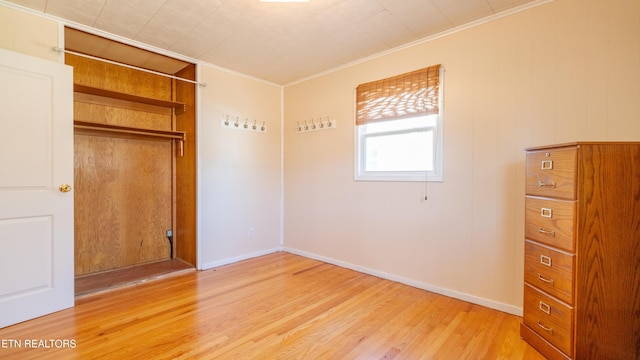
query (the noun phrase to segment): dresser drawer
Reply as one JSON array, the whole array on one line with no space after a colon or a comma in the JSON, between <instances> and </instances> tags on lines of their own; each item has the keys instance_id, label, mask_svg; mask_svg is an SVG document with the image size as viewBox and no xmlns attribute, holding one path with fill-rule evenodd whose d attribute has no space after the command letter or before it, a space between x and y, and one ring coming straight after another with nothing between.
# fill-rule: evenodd
<instances>
[{"instance_id":1,"label":"dresser drawer","mask_svg":"<svg viewBox=\"0 0 640 360\"><path fill-rule=\"evenodd\" d=\"M525 283L524 292L523 322L531 329L569 356L573 356L573 308L554 299Z\"/></svg>"},{"instance_id":2,"label":"dresser drawer","mask_svg":"<svg viewBox=\"0 0 640 360\"><path fill-rule=\"evenodd\" d=\"M554 246L571 252L575 251L574 233L575 225L576 202L568 200L559 200L542 198L527 196L525 200L525 237L532 240Z\"/></svg>"},{"instance_id":3,"label":"dresser drawer","mask_svg":"<svg viewBox=\"0 0 640 360\"><path fill-rule=\"evenodd\" d=\"M573 304L573 277L575 265L575 257L569 254L557 251L543 245L527 240L525 243L525 255L524 278L526 282L569 304Z\"/></svg>"},{"instance_id":4,"label":"dresser drawer","mask_svg":"<svg viewBox=\"0 0 640 360\"><path fill-rule=\"evenodd\" d=\"M532 195L548 197L555 197L565 199L576 199L576 189L575 185L577 156L577 148L572 147L570 148L564 148L532 151L528 151L526 157L526 169L525 190L527 195Z\"/></svg>"}]
</instances>

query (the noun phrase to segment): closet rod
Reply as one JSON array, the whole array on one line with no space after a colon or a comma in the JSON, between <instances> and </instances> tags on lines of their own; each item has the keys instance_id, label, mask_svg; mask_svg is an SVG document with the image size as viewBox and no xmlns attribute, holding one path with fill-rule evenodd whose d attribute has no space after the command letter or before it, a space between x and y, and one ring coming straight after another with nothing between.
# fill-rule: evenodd
<instances>
[{"instance_id":1,"label":"closet rod","mask_svg":"<svg viewBox=\"0 0 640 360\"><path fill-rule=\"evenodd\" d=\"M63 49L58 47L54 47L53 50L60 53L67 53L82 57L104 62L133 69L153 74L170 78L195 84L202 87L206 87L206 83L202 83L195 81L178 77L160 72L155 71L131 65L97 57L69 50Z\"/></svg>"}]
</instances>

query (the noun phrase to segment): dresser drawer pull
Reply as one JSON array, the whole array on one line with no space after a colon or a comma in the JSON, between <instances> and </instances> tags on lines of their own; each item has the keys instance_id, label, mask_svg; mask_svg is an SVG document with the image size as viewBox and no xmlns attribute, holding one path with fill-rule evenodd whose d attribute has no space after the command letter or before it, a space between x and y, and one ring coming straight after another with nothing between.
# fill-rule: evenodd
<instances>
[{"instance_id":1,"label":"dresser drawer pull","mask_svg":"<svg viewBox=\"0 0 640 360\"><path fill-rule=\"evenodd\" d=\"M541 187L554 187L556 186L555 182L547 183L541 180L538 181L538 186Z\"/></svg>"},{"instance_id":2,"label":"dresser drawer pull","mask_svg":"<svg viewBox=\"0 0 640 360\"><path fill-rule=\"evenodd\" d=\"M553 161L551 160L545 160L541 161L541 169L544 170L552 170L553 168Z\"/></svg>"},{"instance_id":3,"label":"dresser drawer pull","mask_svg":"<svg viewBox=\"0 0 640 360\"><path fill-rule=\"evenodd\" d=\"M550 311L551 309L550 305L547 304L541 301L539 303L539 309L543 312L549 315L550 315Z\"/></svg>"},{"instance_id":4,"label":"dresser drawer pull","mask_svg":"<svg viewBox=\"0 0 640 360\"><path fill-rule=\"evenodd\" d=\"M552 284L554 284L554 280L552 279L548 279L544 278L541 274L538 273L538 279L548 284L554 285Z\"/></svg>"},{"instance_id":5,"label":"dresser drawer pull","mask_svg":"<svg viewBox=\"0 0 640 360\"><path fill-rule=\"evenodd\" d=\"M551 231L540 228L538 231L541 234L547 235L555 237L555 231L551 230Z\"/></svg>"},{"instance_id":6,"label":"dresser drawer pull","mask_svg":"<svg viewBox=\"0 0 640 360\"><path fill-rule=\"evenodd\" d=\"M552 218L552 209L548 208L541 208L540 211L540 216L543 217L548 218Z\"/></svg>"},{"instance_id":7,"label":"dresser drawer pull","mask_svg":"<svg viewBox=\"0 0 640 360\"><path fill-rule=\"evenodd\" d=\"M540 320L538 320L538 326L543 329L543 330L548 332L552 334L553 333L553 329L545 326L541 324Z\"/></svg>"},{"instance_id":8,"label":"dresser drawer pull","mask_svg":"<svg viewBox=\"0 0 640 360\"><path fill-rule=\"evenodd\" d=\"M552 259L549 257L544 255L540 255L540 263L546 266L551 267L552 265Z\"/></svg>"}]
</instances>

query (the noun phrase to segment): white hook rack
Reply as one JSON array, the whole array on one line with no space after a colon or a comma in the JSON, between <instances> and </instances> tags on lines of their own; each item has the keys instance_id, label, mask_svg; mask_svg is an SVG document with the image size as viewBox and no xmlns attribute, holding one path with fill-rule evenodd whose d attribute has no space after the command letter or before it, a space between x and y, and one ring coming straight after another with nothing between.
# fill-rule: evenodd
<instances>
[{"instance_id":1,"label":"white hook rack","mask_svg":"<svg viewBox=\"0 0 640 360\"><path fill-rule=\"evenodd\" d=\"M247 118L243 121L238 117L231 119L228 115L225 119L220 119L220 127L223 128L256 132L265 133L267 132L266 122L262 121L261 123L256 120L251 121Z\"/></svg>"},{"instance_id":2,"label":"white hook rack","mask_svg":"<svg viewBox=\"0 0 640 360\"><path fill-rule=\"evenodd\" d=\"M312 119L309 121L297 122L296 127L296 131L299 133L303 133L323 130L334 129L336 128L336 120L329 119L331 117L326 117L326 119L320 118L316 119Z\"/></svg>"}]
</instances>

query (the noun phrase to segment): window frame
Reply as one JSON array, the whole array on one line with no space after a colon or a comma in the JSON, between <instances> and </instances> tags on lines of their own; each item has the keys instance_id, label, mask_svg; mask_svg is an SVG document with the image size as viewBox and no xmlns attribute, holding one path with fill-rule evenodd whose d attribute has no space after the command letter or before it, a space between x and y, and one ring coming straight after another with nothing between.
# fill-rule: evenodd
<instances>
[{"instance_id":1,"label":"window frame","mask_svg":"<svg viewBox=\"0 0 640 360\"><path fill-rule=\"evenodd\" d=\"M444 171L443 151L444 145L442 108L440 108L437 118L435 126L426 126L420 129L427 131L434 128L434 143L433 147L435 152L433 160L433 171L366 171L364 167L366 162L365 138L391 135L406 134L417 131L416 129L396 130L366 134L366 125L356 126L354 143L355 145L355 160L354 179L357 181L419 181L440 182L444 181ZM404 121L402 120L392 120L395 121Z\"/></svg>"},{"instance_id":2,"label":"window frame","mask_svg":"<svg viewBox=\"0 0 640 360\"><path fill-rule=\"evenodd\" d=\"M438 90L438 110L437 117L435 128L434 142L433 146L434 156L433 171L365 171L364 167L366 162L365 140L367 136L366 131L367 124L361 125L354 124L354 181L387 181L391 182L395 181L404 182L418 181L425 182L444 182L444 109L443 105L444 85L443 77L444 73L444 67L440 67ZM402 131L394 130L383 132L376 132L374 136L394 135L394 134L414 132L414 128ZM416 118L422 116L416 113L416 116L410 118L390 120L391 121L402 121ZM425 126L425 128L434 128L434 126Z\"/></svg>"}]
</instances>

